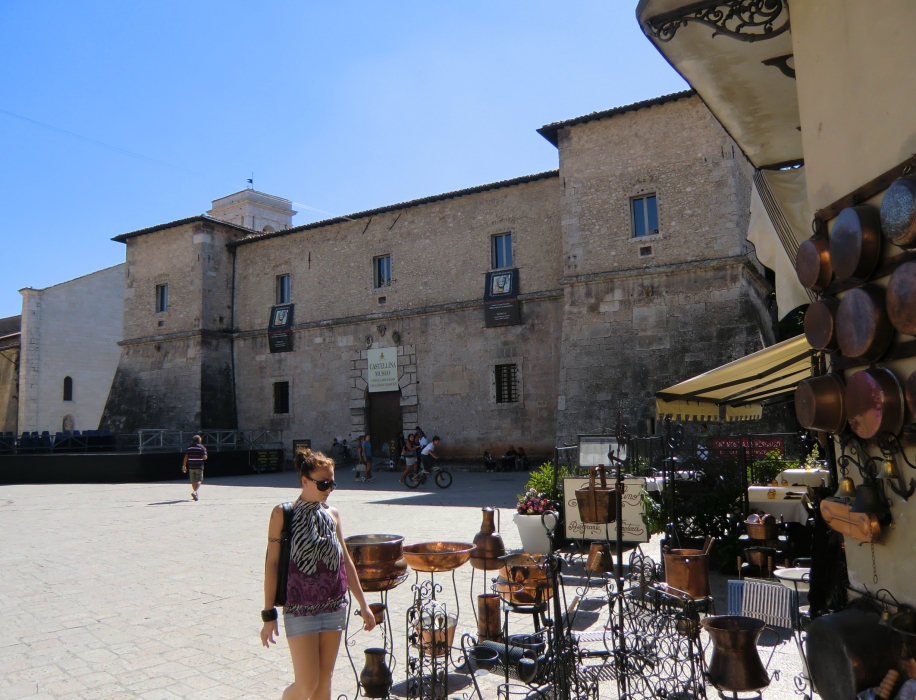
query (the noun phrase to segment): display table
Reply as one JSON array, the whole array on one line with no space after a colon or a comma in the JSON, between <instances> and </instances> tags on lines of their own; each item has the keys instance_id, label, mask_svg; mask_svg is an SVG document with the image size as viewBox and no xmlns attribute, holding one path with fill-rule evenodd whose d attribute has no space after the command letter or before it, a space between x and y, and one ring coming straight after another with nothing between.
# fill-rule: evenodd
<instances>
[{"instance_id":1,"label":"display table","mask_svg":"<svg viewBox=\"0 0 916 700\"><path fill-rule=\"evenodd\" d=\"M781 516L785 522L792 522L805 523L808 518L808 513L803 504L804 499L786 499L786 494L803 494L804 490L796 487L750 486L748 490L748 498L751 511L760 511L771 514L778 518ZM770 491L775 491L776 495L775 499L770 499L768 495Z\"/></svg>"},{"instance_id":2,"label":"display table","mask_svg":"<svg viewBox=\"0 0 916 700\"><path fill-rule=\"evenodd\" d=\"M809 486L816 487L828 484L830 480L830 472L825 469L816 469L812 470L798 469L788 469L783 471L776 477L780 484L786 479L791 486Z\"/></svg>"}]
</instances>

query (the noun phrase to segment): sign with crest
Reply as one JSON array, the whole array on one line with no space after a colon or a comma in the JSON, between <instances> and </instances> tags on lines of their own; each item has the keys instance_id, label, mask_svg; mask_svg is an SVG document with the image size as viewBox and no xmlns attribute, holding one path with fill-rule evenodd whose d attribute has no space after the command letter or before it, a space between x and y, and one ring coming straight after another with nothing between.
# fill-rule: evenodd
<instances>
[{"instance_id":1,"label":"sign with crest","mask_svg":"<svg viewBox=\"0 0 916 700\"><path fill-rule=\"evenodd\" d=\"M374 392L399 391L398 374L398 356L396 347L367 349L368 361L368 392Z\"/></svg>"}]
</instances>

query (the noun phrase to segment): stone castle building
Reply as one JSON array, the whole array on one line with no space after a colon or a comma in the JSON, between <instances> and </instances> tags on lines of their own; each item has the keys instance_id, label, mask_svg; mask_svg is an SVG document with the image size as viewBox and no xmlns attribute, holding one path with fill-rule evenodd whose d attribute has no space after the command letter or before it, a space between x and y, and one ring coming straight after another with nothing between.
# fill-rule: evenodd
<instances>
[{"instance_id":1,"label":"stone castle building","mask_svg":"<svg viewBox=\"0 0 916 700\"><path fill-rule=\"evenodd\" d=\"M287 440L309 438L324 448L334 436L353 438L367 430L381 443L400 429L419 425L442 436L448 456L472 455L520 444L531 454L547 454L557 442L613 429L618 408L641 433L653 430L654 391L753 351L774 341L766 299L771 290L746 238L753 168L699 98L691 90L546 126L538 131L559 149L559 169L294 227L290 201L248 190L215 201L210 213L116 236L126 247L124 310L120 358L100 423L119 432L145 428L281 428ZM499 270L516 270L518 318L493 327L483 292ZM397 357L397 390L371 391L370 355L381 350ZM279 336L270 319L286 321Z\"/></svg>"}]
</instances>

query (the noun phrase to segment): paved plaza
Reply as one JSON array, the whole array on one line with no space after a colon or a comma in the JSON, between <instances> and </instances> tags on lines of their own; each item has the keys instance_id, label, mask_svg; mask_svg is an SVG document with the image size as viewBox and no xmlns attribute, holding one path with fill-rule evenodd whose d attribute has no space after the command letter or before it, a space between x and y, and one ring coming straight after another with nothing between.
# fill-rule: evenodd
<instances>
[{"instance_id":1,"label":"paved plaza","mask_svg":"<svg viewBox=\"0 0 916 700\"><path fill-rule=\"evenodd\" d=\"M27 698L144 698L149 700L227 698L277 698L293 677L285 639L269 651L259 644L263 567L267 525L272 506L296 497L296 476L288 473L207 480L201 490L201 502L191 502L187 482L115 484L0 486L0 700ZM373 484L355 483L352 472L340 470L332 503L340 509L346 534L398 533L411 542L434 540L470 541L479 529L481 505L499 506L507 549L522 545L511 519L516 494L520 493L528 475L456 472L453 486L445 491L429 485L413 492L397 484L397 474L381 473ZM394 682L403 681L404 612L410 604L410 579L389 597L398 663ZM784 669L781 680L767 691L767 697L792 696L792 677L798 664L793 644L780 646L774 665ZM471 609L470 566L458 569L459 634L475 630ZM354 696L355 677L343 649L338 660L333 693ZM362 649L381 645L381 632L356 633L352 649L358 670L363 664ZM456 680L455 695L469 692L466 678ZM478 571L473 590L482 593L484 583Z\"/></svg>"}]
</instances>

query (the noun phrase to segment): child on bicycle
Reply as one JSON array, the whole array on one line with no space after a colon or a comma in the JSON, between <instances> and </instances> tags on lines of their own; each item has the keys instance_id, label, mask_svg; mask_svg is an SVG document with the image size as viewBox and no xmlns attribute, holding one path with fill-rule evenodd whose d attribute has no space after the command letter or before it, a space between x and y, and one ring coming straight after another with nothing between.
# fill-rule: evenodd
<instances>
[{"instance_id":1,"label":"child on bicycle","mask_svg":"<svg viewBox=\"0 0 916 700\"><path fill-rule=\"evenodd\" d=\"M427 473L431 472L434 466L438 463L439 459L434 450L440 443L440 436L434 436L432 442L430 442L421 450L421 469Z\"/></svg>"}]
</instances>

